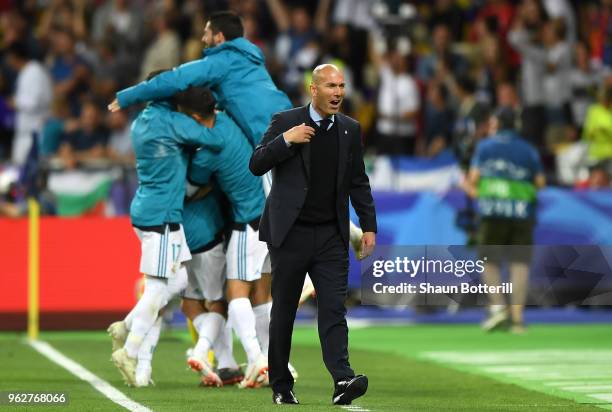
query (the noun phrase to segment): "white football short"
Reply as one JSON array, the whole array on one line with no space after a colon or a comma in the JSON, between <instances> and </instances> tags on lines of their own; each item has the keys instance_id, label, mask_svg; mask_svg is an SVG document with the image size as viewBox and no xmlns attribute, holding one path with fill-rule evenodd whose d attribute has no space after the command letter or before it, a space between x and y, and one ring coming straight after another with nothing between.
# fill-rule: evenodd
<instances>
[{"instance_id":1,"label":"white football short","mask_svg":"<svg viewBox=\"0 0 612 412\"><path fill-rule=\"evenodd\" d=\"M271 265L269 252L268 252L264 261L264 263L262 269L262 273L265 274L271 274Z\"/></svg>"},{"instance_id":2,"label":"white football short","mask_svg":"<svg viewBox=\"0 0 612 412\"><path fill-rule=\"evenodd\" d=\"M176 276L181 264L191 259L191 255L186 240L182 225L180 225L178 230L170 231L169 225L165 225L164 233L162 234L155 231L149 231L133 228L141 242L141 251L140 272L150 276L162 278L170 278Z\"/></svg>"},{"instance_id":3,"label":"white football short","mask_svg":"<svg viewBox=\"0 0 612 412\"><path fill-rule=\"evenodd\" d=\"M198 300L217 301L222 299L224 294L225 279L226 257L222 242L212 248L203 252L192 255L192 258L186 265L188 276L188 284L183 294L183 298Z\"/></svg>"},{"instance_id":4,"label":"white football short","mask_svg":"<svg viewBox=\"0 0 612 412\"><path fill-rule=\"evenodd\" d=\"M232 232L227 250L227 279L233 279L247 281L254 281L260 279L264 264L268 251L266 243L259 240L259 234L248 223L244 231L234 230Z\"/></svg>"}]
</instances>

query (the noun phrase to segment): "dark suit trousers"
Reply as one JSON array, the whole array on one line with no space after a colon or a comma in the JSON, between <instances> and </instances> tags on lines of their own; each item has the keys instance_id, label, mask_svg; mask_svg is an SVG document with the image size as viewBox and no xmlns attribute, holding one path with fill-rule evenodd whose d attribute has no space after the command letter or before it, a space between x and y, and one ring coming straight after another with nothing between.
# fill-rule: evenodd
<instances>
[{"instance_id":1,"label":"dark suit trousers","mask_svg":"<svg viewBox=\"0 0 612 412\"><path fill-rule=\"evenodd\" d=\"M337 224L307 225L296 223L290 230L283 244L278 249L268 245L270 253L272 273L272 296L273 300L271 312L269 349L269 375L272 388L276 393L293 388L293 379L287 366L290 356L292 332L298 303L306 273L308 272L316 289L318 312L318 329L324 362L335 382L354 375L348 361L348 330L345 317L346 309L344 304L347 294L348 268L348 252L338 230Z\"/></svg>"}]
</instances>

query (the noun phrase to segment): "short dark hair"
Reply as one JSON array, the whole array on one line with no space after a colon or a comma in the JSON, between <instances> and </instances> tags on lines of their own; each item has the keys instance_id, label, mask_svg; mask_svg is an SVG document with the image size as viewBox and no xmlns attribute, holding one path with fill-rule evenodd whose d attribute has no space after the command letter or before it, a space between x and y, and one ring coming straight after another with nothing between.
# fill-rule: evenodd
<instances>
[{"instance_id":1,"label":"short dark hair","mask_svg":"<svg viewBox=\"0 0 612 412\"><path fill-rule=\"evenodd\" d=\"M610 164L609 162L604 160L605 161L600 161L592 165L588 168L590 172L593 172L599 170L605 172L607 175Z\"/></svg>"},{"instance_id":2,"label":"short dark hair","mask_svg":"<svg viewBox=\"0 0 612 412\"><path fill-rule=\"evenodd\" d=\"M69 37L72 41L76 40L74 32L71 28L55 24L57 25L52 25L52 29L53 33L58 34L64 34Z\"/></svg>"},{"instance_id":3,"label":"short dark hair","mask_svg":"<svg viewBox=\"0 0 612 412\"><path fill-rule=\"evenodd\" d=\"M460 75L457 79L457 86L465 92L465 93L470 94L474 94L476 91L477 86L473 79L470 76L466 75Z\"/></svg>"},{"instance_id":4,"label":"short dark hair","mask_svg":"<svg viewBox=\"0 0 612 412\"><path fill-rule=\"evenodd\" d=\"M487 106L480 104L476 104L474 108L472 113L472 117L476 125L480 125L488 121L490 117L491 114L489 109Z\"/></svg>"},{"instance_id":5,"label":"short dark hair","mask_svg":"<svg viewBox=\"0 0 612 412\"><path fill-rule=\"evenodd\" d=\"M214 115L214 111L216 102L214 97L209 89L204 87L190 87L190 88L175 95L175 100L180 110L188 114L197 114L204 118L208 118Z\"/></svg>"},{"instance_id":6,"label":"short dark hair","mask_svg":"<svg viewBox=\"0 0 612 412\"><path fill-rule=\"evenodd\" d=\"M508 107L501 107L496 109L492 116L497 119L498 123L498 130L512 130L516 129L516 113L512 108Z\"/></svg>"},{"instance_id":7,"label":"short dark hair","mask_svg":"<svg viewBox=\"0 0 612 412\"><path fill-rule=\"evenodd\" d=\"M240 17L236 14L230 11L213 12L208 19L213 33L213 34L222 33L227 41L244 36L244 28Z\"/></svg>"},{"instance_id":8,"label":"short dark hair","mask_svg":"<svg viewBox=\"0 0 612 412\"><path fill-rule=\"evenodd\" d=\"M24 42L18 41L9 45L6 49L6 55L17 57L21 60L29 60L31 56L28 46Z\"/></svg>"}]
</instances>

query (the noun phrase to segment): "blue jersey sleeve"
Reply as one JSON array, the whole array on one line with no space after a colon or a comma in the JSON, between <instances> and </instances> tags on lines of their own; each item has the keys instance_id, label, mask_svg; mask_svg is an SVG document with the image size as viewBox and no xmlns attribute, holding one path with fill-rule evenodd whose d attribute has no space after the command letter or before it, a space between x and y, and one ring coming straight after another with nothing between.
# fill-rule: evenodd
<instances>
[{"instance_id":1,"label":"blue jersey sleeve","mask_svg":"<svg viewBox=\"0 0 612 412\"><path fill-rule=\"evenodd\" d=\"M182 113L176 112L172 112L170 124L173 129L174 134L180 143L186 145L199 146L203 146L210 150L219 151L222 149L223 140L208 128L199 124L192 118Z\"/></svg>"},{"instance_id":2,"label":"blue jersey sleeve","mask_svg":"<svg viewBox=\"0 0 612 412\"><path fill-rule=\"evenodd\" d=\"M149 80L125 89L117 93L117 98L121 108L129 107L131 105L153 100L158 100L170 97L192 86L203 86L210 87L219 84L227 72L227 60L214 55L183 64L169 71L163 72Z\"/></svg>"}]
</instances>

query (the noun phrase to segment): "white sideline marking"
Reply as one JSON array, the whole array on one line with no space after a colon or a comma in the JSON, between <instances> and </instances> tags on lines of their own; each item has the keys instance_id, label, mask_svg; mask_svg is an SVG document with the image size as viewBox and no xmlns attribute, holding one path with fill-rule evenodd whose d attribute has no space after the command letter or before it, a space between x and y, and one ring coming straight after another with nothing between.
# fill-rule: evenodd
<instances>
[{"instance_id":1,"label":"white sideline marking","mask_svg":"<svg viewBox=\"0 0 612 412\"><path fill-rule=\"evenodd\" d=\"M137 412L152 412L150 409L136 402L129 398L109 383L90 372L78 363L67 357L47 343L39 341L30 341L29 344L38 352L53 362L64 368L80 379L87 382L95 389L101 393L113 402L125 408L130 411Z\"/></svg>"},{"instance_id":2,"label":"white sideline marking","mask_svg":"<svg viewBox=\"0 0 612 412\"><path fill-rule=\"evenodd\" d=\"M612 402L612 394L606 393L602 393L604 394L591 394L587 395L589 396L596 399L603 400L608 402Z\"/></svg>"},{"instance_id":3,"label":"white sideline marking","mask_svg":"<svg viewBox=\"0 0 612 412\"><path fill-rule=\"evenodd\" d=\"M481 365L506 365L510 363L514 365L527 365L527 366L552 364L557 363L582 365L585 363L593 363L600 366L612 363L612 350L595 349L587 352L583 350L509 350L477 352L444 351L426 352L422 354L427 358L454 363L459 363L468 364L476 366Z\"/></svg>"},{"instance_id":4,"label":"white sideline marking","mask_svg":"<svg viewBox=\"0 0 612 412\"><path fill-rule=\"evenodd\" d=\"M476 352L442 351L421 353L422 357L444 363L472 366L479 372L518 379L531 381L569 393L578 394L606 402L612 403L612 375L610 370L612 363L612 350L595 349L593 350L511 350Z\"/></svg>"},{"instance_id":5,"label":"white sideline marking","mask_svg":"<svg viewBox=\"0 0 612 412\"><path fill-rule=\"evenodd\" d=\"M548 371L537 372L521 374L508 374L508 376L525 379L526 380L541 380L545 379L547 380L572 379L572 380L581 379L587 380L592 379L608 379L612 377L609 372L595 371L591 372L584 368L573 373L559 370L557 371L552 370Z\"/></svg>"},{"instance_id":6,"label":"white sideline marking","mask_svg":"<svg viewBox=\"0 0 612 412\"><path fill-rule=\"evenodd\" d=\"M483 367L482 369L487 372L498 373L521 374L533 372L535 371L535 367L525 366L496 366L492 367Z\"/></svg>"},{"instance_id":7,"label":"white sideline marking","mask_svg":"<svg viewBox=\"0 0 612 412\"><path fill-rule=\"evenodd\" d=\"M347 406L342 406L340 407L344 409L353 412L371 412L371 410L355 405L345 405Z\"/></svg>"},{"instance_id":8,"label":"white sideline marking","mask_svg":"<svg viewBox=\"0 0 612 412\"><path fill-rule=\"evenodd\" d=\"M565 386L560 387L561 390L573 391L577 392L581 392L604 391L612 391L612 385L593 385L585 384L587 385Z\"/></svg>"},{"instance_id":9,"label":"white sideline marking","mask_svg":"<svg viewBox=\"0 0 612 412\"><path fill-rule=\"evenodd\" d=\"M594 385L612 385L612 381L608 380L596 381L598 380L589 379L591 380L582 380L574 381L570 380L566 381L560 381L546 382L545 385L550 386L578 386L583 385L581 386Z\"/></svg>"}]
</instances>

